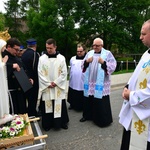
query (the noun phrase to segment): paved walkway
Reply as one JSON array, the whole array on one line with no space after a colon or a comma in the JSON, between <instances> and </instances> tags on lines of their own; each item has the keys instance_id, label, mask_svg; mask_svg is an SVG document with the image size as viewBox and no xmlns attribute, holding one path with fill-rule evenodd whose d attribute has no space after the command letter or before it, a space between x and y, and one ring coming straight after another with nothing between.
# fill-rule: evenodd
<instances>
[{"instance_id":1,"label":"paved walkway","mask_svg":"<svg viewBox=\"0 0 150 150\"><path fill-rule=\"evenodd\" d=\"M46 139L48 150L119 150L120 148L121 139L122 135L122 126L118 123L119 118L118 117L122 104L123 101L121 95L123 86L127 83L128 80L131 75L131 73L122 76L118 75L116 75L112 76L111 93L110 97L111 99L111 104L113 119L113 123L109 126L105 128L102 128L98 127L90 121L87 121L83 123L79 122L80 118L82 117L82 113L81 112L77 112L73 110L68 110L68 112L70 120L69 125L69 129L67 130L62 129L58 131L57 131L53 129L47 132L43 131L42 130L43 134L48 134L48 138L46 138ZM40 127L41 126L41 122L39 122ZM69 106L68 104L67 102L67 106Z\"/></svg>"},{"instance_id":2,"label":"paved walkway","mask_svg":"<svg viewBox=\"0 0 150 150\"><path fill-rule=\"evenodd\" d=\"M117 90L112 90L111 97L111 103L113 118L113 122L109 127L103 128L98 127L90 121L87 121L83 123L79 122L80 117L81 119L82 114L81 112L77 112L73 110L68 110L68 112L70 120L69 125L69 129L67 130L62 129L58 131L51 129L51 130L47 132L43 131L43 134L48 134L48 138L46 140L48 148L48 150L119 150L121 141L122 133L122 127L118 122L118 117L122 103L121 92L122 92L122 88Z\"/></svg>"},{"instance_id":3,"label":"paved walkway","mask_svg":"<svg viewBox=\"0 0 150 150\"><path fill-rule=\"evenodd\" d=\"M123 74L119 74L113 75L111 77L111 87L116 87L124 85L127 83L132 74L133 73L127 73Z\"/></svg>"}]
</instances>

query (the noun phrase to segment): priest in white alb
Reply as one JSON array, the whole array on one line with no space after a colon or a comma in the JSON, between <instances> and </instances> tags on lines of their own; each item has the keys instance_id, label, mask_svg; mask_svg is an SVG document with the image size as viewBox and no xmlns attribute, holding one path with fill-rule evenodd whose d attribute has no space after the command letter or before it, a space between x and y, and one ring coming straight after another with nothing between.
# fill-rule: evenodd
<instances>
[{"instance_id":1,"label":"priest in white alb","mask_svg":"<svg viewBox=\"0 0 150 150\"><path fill-rule=\"evenodd\" d=\"M40 57L39 60L38 68L39 82L39 96L38 96L41 101L42 121L42 126L45 131L47 131L51 129L51 128L60 129L58 128L68 129L68 125L67 124L69 121L66 104L66 93L67 71L65 57L62 55L57 51L56 50L57 46L56 45L56 41L53 39L48 39L46 42L46 48L47 52ZM38 103L39 105L39 101L38 100Z\"/></svg>"},{"instance_id":2,"label":"priest in white alb","mask_svg":"<svg viewBox=\"0 0 150 150\"><path fill-rule=\"evenodd\" d=\"M143 44L149 48L142 56L136 68L124 89L122 95L123 99L124 99L122 107L119 116L120 117L119 122L123 125L124 129L123 133L121 146L120 150L150 150L150 126L149 122L150 116L150 20L148 20L142 25L140 39L143 43Z\"/></svg>"},{"instance_id":3,"label":"priest in white alb","mask_svg":"<svg viewBox=\"0 0 150 150\"><path fill-rule=\"evenodd\" d=\"M4 124L9 121L13 119L13 115L12 117L9 113L9 104L8 89L6 73L6 64L8 57L9 56L6 56L2 59L1 53L6 44L6 42L4 40L0 39L0 75L1 79L0 88L0 125Z\"/></svg>"}]
</instances>

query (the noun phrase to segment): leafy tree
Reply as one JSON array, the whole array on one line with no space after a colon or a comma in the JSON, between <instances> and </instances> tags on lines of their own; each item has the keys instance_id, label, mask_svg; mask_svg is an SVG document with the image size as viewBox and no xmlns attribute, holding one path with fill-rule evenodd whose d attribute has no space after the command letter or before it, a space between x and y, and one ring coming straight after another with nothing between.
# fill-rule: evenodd
<instances>
[{"instance_id":1,"label":"leafy tree","mask_svg":"<svg viewBox=\"0 0 150 150\"><path fill-rule=\"evenodd\" d=\"M5 18L3 14L1 12L0 15L0 31L3 31L5 28Z\"/></svg>"},{"instance_id":2,"label":"leafy tree","mask_svg":"<svg viewBox=\"0 0 150 150\"><path fill-rule=\"evenodd\" d=\"M6 14L5 13L6 22L6 26L10 28L9 29L11 36L16 37L18 37L19 33L19 28L21 25L20 15L20 11L19 7L20 8L19 4L19 0L9 0L3 4L5 4Z\"/></svg>"},{"instance_id":3,"label":"leafy tree","mask_svg":"<svg viewBox=\"0 0 150 150\"><path fill-rule=\"evenodd\" d=\"M91 46L92 40L94 35L95 36L97 33L95 29L96 21L96 15L95 17L92 11L91 6L91 5L89 0L82 0L80 1L76 1L76 3L75 10L76 8L75 17L75 23L78 24L78 28L76 29L77 31L76 30L77 34L76 32L78 39L76 39L80 42L84 43L87 47Z\"/></svg>"},{"instance_id":4,"label":"leafy tree","mask_svg":"<svg viewBox=\"0 0 150 150\"><path fill-rule=\"evenodd\" d=\"M128 0L123 0L125 1L119 0L108 0L110 1L102 0L88 0L84 1L84 4L81 3L81 10L80 8L80 4L76 5L79 9L76 10L79 11L81 15L78 15L78 11L76 16L76 20L80 20L79 21L80 26L78 30L79 39L85 41L89 46L92 44L93 38L97 37L101 37L104 41L104 48L109 49L113 48L113 44L118 45L119 51L122 52L126 51L127 52L133 52L139 50L139 53L142 45L139 39L139 36L141 25L144 21L145 20L145 16L144 12L148 10L149 8L149 4L150 2L145 0L133 0L129 2Z\"/></svg>"},{"instance_id":5,"label":"leafy tree","mask_svg":"<svg viewBox=\"0 0 150 150\"><path fill-rule=\"evenodd\" d=\"M54 33L54 32L57 28L56 18L57 14L57 8L56 4L54 0L51 0L51 1L50 5L49 2L45 0L40 0L40 6L39 13L38 13L32 8L30 8L30 9L27 13L28 26L30 30L30 34L29 32L30 37L33 37L37 39L38 43L38 47L39 51L41 51L45 50L45 42L48 38L53 37Z\"/></svg>"},{"instance_id":6,"label":"leafy tree","mask_svg":"<svg viewBox=\"0 0 150 150\"><path fill-rule=\"evenodd\" d=\"M20 0L20 9L22 17L22 18L26 20L27 12L30 8L34 9L34 11L38 12L39 10L40 5L39 4L39 0Z\"/></svg>"},{"instance_id":7,"label":"leafy tree","mask_svg":"<svg viewBox=\"0 0 150 150\"><path fill-rule=\"evenodd\" d=\"M33 8L28 11L28 27L29 25L31 35L37 38L38 39L39 47L42 51L44 47L45 49L45 41L49 38L53 38L57 41L58 49L63 55L67 56L68 54L71 50L74 45L76 39L75 35L75 31L74 27L75 25L73 15L73 9L74 5L73 1L66 0L60 1L62 0L51 0L51 3L48 2L50 1L44 0L40 0L40 8L39 13L36 13Z\"/></svg>"},{"instance_id":8,"label":"leafy tree","mask_svg":"<svg viewBox=\"0 0 150 150\"><path fill-rule=\"evenodd\" d=\"M58 28L57 32L59 32L59 34L56 33L56 35L59 35L55 38L59 41L62 41L58 43L61 49L63 49L63 54L67 57L69 57L69 53L70 55L72 50L73 51L76 50L76 41L77 39L75 29L75 23L74 19L75 9L75 0L72 1L68 0L56 0L56 1L58 8Z\"/></svg>"},{"instance_id":9,"label":"leafy tree","mask_svg":"<svg viewBox=\"0 0 150 150\"><path fill-rule=\"evenodd\" d=\"M119 53L127 53L140 52L143 48L143 44L140 42L139 37L141 25L143 22L149 18L150 10L149 6L150 2L146 0L133 0L131 1L125 0L70 0L20 0L20 4L18 0L8 0L6 4L6 24L10 29L12 36L17 36L23 40L26 38L33 37L38 40L38 49L41 51L45 50L45 41L49 38L53 38L57 40L58 50L68 58L70 58L76 51L76 44L81 42L85 44L90 49L92 42L95 37L101 37L104 41L104 48L112 50L119 50ZM18 18L27 22L29 28L28 32L24 33L20 32L20 26L21 24Z\"/></svg>"},{"instance_id":10,"label":"leafy tree","mask_svg":"<svg viewBox=\"0 0 150 150\"><path fill-rule=\"evenodd\" d=\"M10 33L12 37L16 37L23 43L21 44L25 44L26 39L29 37L29 33L27 32L23 29L23 23L25 23L27 22L26 18L26 14L29 9L29 8L33 8L38 11L39 4L38 2L40 1L36 0L9 0L3 4L5 4L5 9L6 11L5 16L6 20L5 22L5 26L9 28L9 33Z\"/></svg>"},{"instance_id":11,"label":"leafy tree","mask_svg":"<svg viewBox=\"0 0 150 150\"><path fill-rule=\"evenodd\" d=\"M130 1L124 0L126 1L117 0L115 4L115 0L114 2L114 6L113 8L115 16L115 33L113 37L116 35L117 36L116 41L116 42L119 46L119 49L123 51L125 51L131 53L137 52L141 52L143 45L140 41L139 39L141 26L142 24L145 20L145 16L144 12L149 9L148 7L150 3L149 1L143 0L134 0Z\"/></svg>"}]
</instances>

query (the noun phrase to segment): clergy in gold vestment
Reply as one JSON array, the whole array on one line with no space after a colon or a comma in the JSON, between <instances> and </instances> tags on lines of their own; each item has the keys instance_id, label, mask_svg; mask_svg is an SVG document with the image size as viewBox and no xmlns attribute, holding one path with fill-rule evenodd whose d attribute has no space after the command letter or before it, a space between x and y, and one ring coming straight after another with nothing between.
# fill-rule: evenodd
<instances>
[{"instance_id":1,"label":"clergy in gold vestment","mask_svg":"<svg viewBox=\"0 0 150 150\"><path fill-rule=\"evenodd\" d=\"M42 126L44 130L48 131L52 127L57 129L62 128L66 129L68 128L67 124L69 121L66 105L66 101L65 99L66 95L65 91L66 91L67 71L66 63L65 61L65 57L60 54L56 50L56 41L53 39L48 39L46 42L46 46L47 52L40 57L39 60L38 68L39 82L39 99L41 99L42 122Z\"/></svg>"},{"instance_id":2,"label":"clergy in gold vestment","mask_svg":"<svg viewBox=\"0 0 150 150\"><path fill-rule=\"evenodd\" d=\"M124 130L122 138L121 150L150 150L150 126L149 122L150 116L150 20L148 20L142 25L140 38L144 45L148 47L149 48L142 56L136 68L128 82L123 91L122 96L124 100L119 116L120 117L119 122L123 125L124 129Z\"/></svg>"}]
</instances>

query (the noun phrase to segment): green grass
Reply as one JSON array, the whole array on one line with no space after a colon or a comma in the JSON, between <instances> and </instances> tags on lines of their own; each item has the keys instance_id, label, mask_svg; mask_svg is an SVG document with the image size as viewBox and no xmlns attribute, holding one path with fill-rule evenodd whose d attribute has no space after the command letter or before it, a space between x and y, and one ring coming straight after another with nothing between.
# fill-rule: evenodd
<instances>
[{"instance_id":1,"label":"green grass","mask_svg":"<svg viewBox=\"0 0 150 150\"><path fill-rule=\"evenodd\" d=\"M115 72L111 75L119 74L130 73L134 71L135 70L121 70L116 72Z\"/></svg>"}]
</instances>

